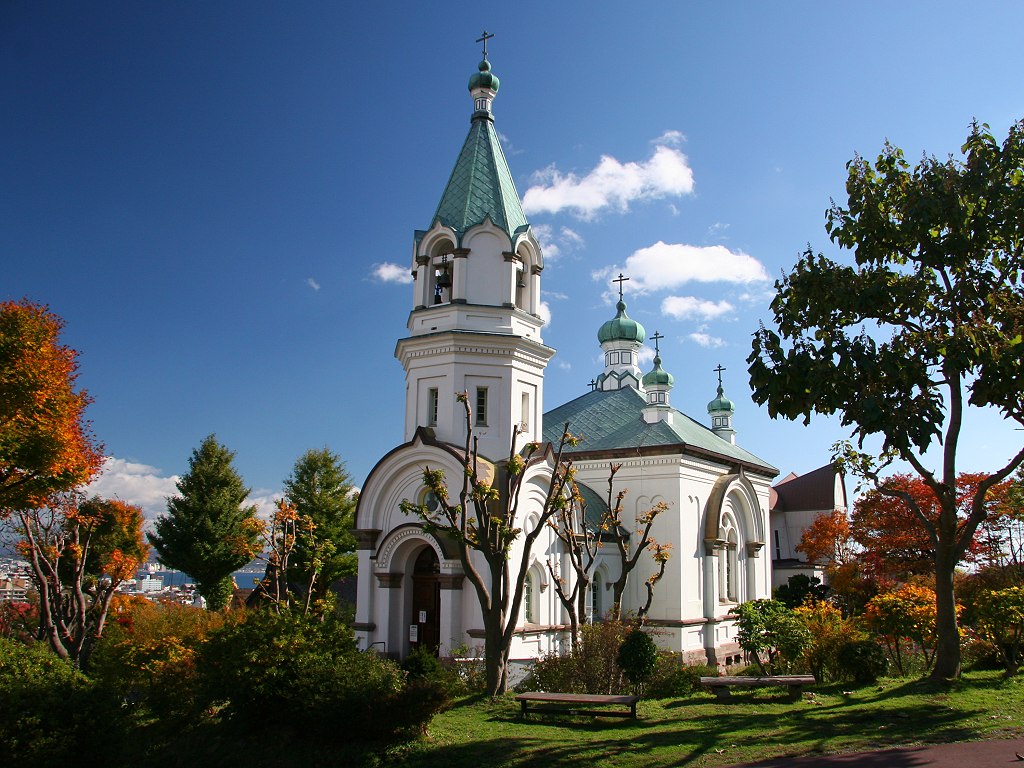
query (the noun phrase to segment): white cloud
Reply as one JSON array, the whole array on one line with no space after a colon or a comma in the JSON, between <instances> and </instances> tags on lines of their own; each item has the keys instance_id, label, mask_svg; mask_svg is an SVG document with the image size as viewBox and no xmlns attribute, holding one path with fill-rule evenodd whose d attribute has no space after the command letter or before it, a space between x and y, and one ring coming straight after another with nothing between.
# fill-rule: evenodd
<instances>
[{"instance_id":1,"label":"white cloud","mask_svg":"<svg viewBox=\"0 0 1024 768\"><path fill-rule=\"evenodd\" d=\"M708 246L696 246L684 244L669 244L659 241L651 246L637 250L628 258L622 267L607 267L594 273L595 279L604 279L621 271L631 279L629 286L631 293L643 293L653 291L673 289L690 282L718 282L750 284L769 280L763 264L742 251L732 251L722 245Z\"/></svg>"},{"instance_id":2,"label":"white cloud","mask_svg":"<svg viewBox=\"0 0 1024 768\"><path fill-rule=\"evenodd\" d=\"M661 305L661 313L669 315L678 320L696 318L704 320L709 320L729 313L734 310L733 305L726 301L715 302L691 296L669 296L664 299Z\"/></svg>"},{"instance_id":3,"label":"white cloud","mask_svg":"<svg viewBox=\"0 0 1024 768\"><path fill-rule=\"evenodd\" d=\"M684 154L673 147L681 136L678 132L667 132L657 140L653 154L647 161L623 163L609 155L602 156L596 167L582 177L570 172L563 174L553 165L533 175L537 184L528 188L523 198L523 207L527 215L538 213L557 213L565 209L586 221L608 208L623 212L634 202L691 194L694 187L693 173Z\"/></svg>"},{"instance_id":4,"label":"white cloud","mask_svg":"<svg viewBox=\"0 0 1024 768\"><path fill-rule=\"evenodd\" d=\"M645 345L640 348L638 355L638 366L645 370L648 365L653 365L653 360L655 353L652 347Z\"/></svg>"},{"instance_id":5,"label":"white cloud","mask_svg":"<svg viewBox=\"0 0 1024 768\"><path fill-rule=\"evenodd\" d=\"M545 259L553 261L563 255L579 248L584 244L583 238L575 231L567 227L561 227L557 232L550 225L540 224L532 227L534 234L541 246Z\"/></svg>"},{"instance_id":6,"label":"white cloud","mask_svg":"<svg viewBox=\"0 0 1024 768\"><path fill-rule=\"evenodd\" d=\"M180 478L176 475L164 476L159 468L110 456L105 459L101 473L86 489L88 494L110 499L116 499L142 508L147 529L151 529L152 522L167 512L166 499L179 494L176 485ZM258 508L257 515L263 519L268 519L277 500L283 496L280 492L261 489L252 494L246 501L247 505L256 504Z\"/></svg>"},{"instance_id":7,"label":"white cloud","mask_svg":"<svg viewBox=\"0 0 1024 768\"><path fill-rule=\"evenodd\" d=\"M550 305L546 301L541 300L538 305L538 312L546 328L550 327L552 316Z\"/></svg>"},{"instance_id":8,"label":"white cloud","mask_svg":"<svg viewBox=\"0 0 1024 768\"><path fill-rule=\"evenodd\" d=\"M690 334L688 338L689 338L700 346L707 348L716 348L723 347L725 344L724 340L720 338L711 336L709 334L702 332L695 332Z\"/></svg>"},{"instance_id":9,"label":"white cloud","mask_svg":"<svg viewBox=\"0 0 1024 768\"><path fill-rule=\"evenodd\" d=\"M106 498L119 500L142 507L146 520L151 520L166 512L166 498L177 493L176 484L179 478L175 475L163 476L158 468L113 457L106 457L101 473L88 487L86 492Z\"/></svg>"},{"instance_id":10,"label":"white cloud","mask_svg":"<svg viewBox=\"0 0 1024 768\"><path fill-rule=\"evenodd\" d=\"M373 265L373 277L378 281L387 283L410 284L414 281L410 269L393 263L386 262Z\"/></svg>"},{"instance_id":11,"label":"white cloud","mask_svg":"<svg viewBox=\"0 0 1024 768\"><path fill-rule=\"evenodd\" d=\"M321 286L314 278L310 277L306 279L306 284L315 291L320 291Z\"/></svg>"}]
</instances>

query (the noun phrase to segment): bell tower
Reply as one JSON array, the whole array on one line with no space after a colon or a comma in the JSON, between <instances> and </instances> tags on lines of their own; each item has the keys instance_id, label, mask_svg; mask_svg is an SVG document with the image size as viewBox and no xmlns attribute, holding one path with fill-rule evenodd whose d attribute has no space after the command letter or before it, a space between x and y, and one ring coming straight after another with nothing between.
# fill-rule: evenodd
<instances>
[{"instance_id":1,"label":"bell tower","mask_svg":"<svg viewBox=\"0 0 1024 768\"><path fill-rule=\"evenodd\" d=\"M515 447L542 439L543 372L554 352L541 339L540 278L544 263L541 249L525 216L494 126L493 103L500 85L487 57L485 32L483 58L468 84L473 106L469 131L429 228L415 233L412 252L413 304L407 324L409 335L398 342L395 353L406 372L405 440L410 440L418 427L431 427L438 439L461 445L466 435L465 413L455 395L466 391L481 454L493 460L507 457L514 425L519 425L522 438Z\"/></svg>"}]
</instances>

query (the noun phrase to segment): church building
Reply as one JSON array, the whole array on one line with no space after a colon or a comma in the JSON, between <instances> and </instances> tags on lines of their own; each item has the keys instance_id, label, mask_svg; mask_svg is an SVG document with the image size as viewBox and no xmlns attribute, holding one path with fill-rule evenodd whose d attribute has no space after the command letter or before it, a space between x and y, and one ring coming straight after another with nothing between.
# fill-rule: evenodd
<instances>
[{"instance_id":1,"label":"church building","mask_svg":"<svg viewBox=\"0 0 1024 768\"><path fill-rule=\"evenodd\" d=\"M661 356L656 332L653 368L645 373L639 366L647 331L628 315L620 276L616 314L595 331L605 363L586 394L545 412L543 376L554 351L543 343L540 299L544 255L524 212L496 133L492 105L500 85L485 57L468 82L473 105L469 132L428 228L414 232L411 266L414 281L407 335L397 342L396 355L406 373L404 441L379 460L364 483L356 513L359 562L356 632L360 645L402 658L419 645L447 654L452 648L482 646L482 613L452 542L424 530L420 518L403 513L402 500L429 505L436 502L423 484L423 468L443 469L449 481L463 473L459 456L466 439L465 415L455 393L468 393L480 455L495 463L508 456L515 432L517 452L530 442L558 442L564 423L584 440L566 451L588 498L603 504L611 465L619 465L614 488L626 491L623 524L635 540L636 517L657 503L668 506L656 519L651 536L673 548L665 575L657 584L647 622L661 647L684 654L690 661L724 665L739 659L730 609L743 601L771 596L772 576L769 537L769 493L779 470L737 445L733 406L720 382L704 416L694 419L672 407L673 378ZM552 586L548 561L569 581L575 576L560 541L549 529L535 541L511 658L523 660L568 646L567 615ZM609 608L620 562L614 546L605 546L598 556L586 619L600 620ZM526 481L519 510L527 530L543 508L551 466ZM644 580L658 568L645 552L623 597L624 610L634 612L647 600Z\"/></svg>"}]
</instances>

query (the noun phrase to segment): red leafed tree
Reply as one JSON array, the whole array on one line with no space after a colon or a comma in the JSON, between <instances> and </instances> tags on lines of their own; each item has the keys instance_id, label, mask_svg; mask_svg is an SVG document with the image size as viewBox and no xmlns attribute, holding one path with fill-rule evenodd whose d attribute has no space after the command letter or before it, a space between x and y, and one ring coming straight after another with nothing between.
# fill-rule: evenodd
<instances>
[{"instance_id":1,"label":"red leafed tree","mask_svg":"<svg viewBox=\"0 0 1024 768\"><path fill-rule=\"evenodd\" d=\"M819 515L801 536L801 541L796 547L797 551L803 553L809 562L823 565L827 567L840 567L851 561L854 554L852 533L849 519L843 510L834 510L829 514Z\"/></svg>"},{"instance_id":2,"label":"red leafed tree","mask_svg":"<svg viewBox=\"0 0 1024 768\"><path fill-rule=\"evenodd\" d=\"M99 472L103 457L101 449L91 433L83 412L90 401L86 392L74 388L77 372L77 352L59 342L63 321L45 307L28 301L0 301L0 516L10 515L11 511L38 506L53 494L83 485Z\"/></svg>"},{"instance_id":3,"label":"red leafed tree","mask_svg":"<svg viewBox=\"0 0 1024 768\"><path fill-rule=\"evenodd\" d=\"M897 474L886 479L880 488L873 489L860 498L854 506L851 527L852 538L865 550L865 560L880 579L904 581L911 575L934 575L936 544L934 528L940 519L941 506L932 488L920 477L906 474ZM964 561L973 562L984 556L989 527L996 525L1005 506L1002 502L1011 483L1003 481L989 489L984 499L987 515L978 527L966 549ZM980 484L988 476L980 473L959 473L956 484L956 504L958 527L964 527L971 513ZM931 530L925 523L926 519L932 523Z\"/></svg>"},{"instance_id":4,"label":"red leafed tree","mask_svg":"<svg viewBox=\"0 0 1024 768\"><path fill-rule=\"evenodd\" d=\"M134 574L147 557L149 549L142 537L143 514L140 508L121 501L82 497L81 493L69 492L52 496L46 504L14 512L11 520L21 538L17 548L30 563L33 580L39 593L40 631L55 653L85 668L93 647L102 634L111 601L119 585Z\"/></svg>"}]
</instances>

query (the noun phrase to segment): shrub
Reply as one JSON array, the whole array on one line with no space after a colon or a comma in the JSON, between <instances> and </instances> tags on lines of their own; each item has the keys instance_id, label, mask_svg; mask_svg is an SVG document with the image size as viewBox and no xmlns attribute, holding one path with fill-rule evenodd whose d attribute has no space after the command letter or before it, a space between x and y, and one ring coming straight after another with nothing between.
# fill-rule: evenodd
<instances>
[{"instance_id":1,"label":"shrub","mask_svg":"<svg viewBox=\"0 0 1024 768\"><path fill-rule=\"evenodd\" d=\"M837 657L839 649L852 638L856 638L862 635L853 620L844 619L839 608L830 602L810 600L795 609L795 613L807 629L810 637L809 643L803 651L802 660L806 668L810 670L818 682L832 681L840 678Z\"/></svg>"},{"instance_id":2,"label":"shrub","mask_svg":"<svg viewBox=\"0 0 1024 768\"><path fill-rule=\"evenodd\" d=\"M26 644L0 637L0 695L3 703L0 721L0 765L77 766L105 763L105 756L116 751L124 723L118 710L107 705L86 677L52 652L42 643Z\"/></svg>"},{"instance_id":3,"label":"shrub","mask_svg":"<svg viewBox=\"0 0 1024 768\"><path fill-rule=\"evenodd\" d=\"M1024 661L1024 587L1016 586L998 590L983 590L975 606L978 626L985 636L997 648L1007 675L1015 675Z\"/></svg>"},{"instance_id":4,"label":"shrub","mask_svg":"<svg viewBox=\"0 0 1024 768\"><path fill-rule=\"evenodd\" d=\"M620 647L616 659L617 664L636 691L641 690L644 683L655 669L657 658L657 647L649 634L637 628L629 632Z\"/></svg>"},{"instance_id":5,"label":"shrub","mask_svg":"<svg viewBox=\"0 0 1024 768\"><path fill-rule=\"evenodd\" d=\"M223 705L226 717L238 724L261 730L272 727L338 742L384 740L407 737L419 731L448 699L443 689L425 678L406 685L406 675L397 664L376 654L357 652L351 631L334 618L321 620L261 611L250 612L243 623L216 631L201 649L198 662L207 703Z\"/></svg>"},{"instance_id":6,"label":"shrub","mask_svg":"<svg viewBox=\"0 0 1024 768\"><path fill-rule=\"evenodd\" d=\"M778 674L791 671L810 641L810 633L794 612L778 601L762 599L746 602L732 609L729 613L736 617L737 639L742 649L752 655L762 674Z\"/></svg>"},{"instance_id":7,"label":"shrub","mask_svg":"<svg viewBox=\"0 0 1024 768\"><path fill-rule=\"evenodd\" d=\"M885 652L875 640L867 638L849 640L838 648L836 656L836 671L841 678L863 684L874 683L878 677L885 674L888 668L888 661Z\"/></svg>"},{"instance_id":8,"label":"shrub","mask_svg":"<svg viewBox=\"0 0 1024 768\"><path fill-rule=\"evenodd\" d=\"M614 620L581 627L579 647L565 655L550 653L537 659L525 679L516 686L517 690L537 690L555 692L604 694L624 693L627 688L625 677L617 662L618 654L629 630L628 625Z\"/></svg>"},{"instance_id":9,"label":"shrub","mask_svg":"<svg viewBox=\"0 0 1024 768\"><path fill-rule=\"evenodd\" d=\"M126 705L143 705L160 717L176 714L190 716L196 709L198 680L196 668L196 655L210 632L224 625L231 615L168 602L156 603L142 599L122 601L111 610L108 625L91 658L90 675Z\"/></svg>"},{"instance_id":10,"label":"shrub","mask_svg":"<svg viewBox=\"0 0 1024 768\"><path fill-rule=\"evenodd\" d=\"M792 609L797 608L810 600L816 602L826 600L830 591L830 587L822 584L818 577L809 577L804 574L797 574L790 577L785 584L778 587L775 591L775 599Z\"/></svg>"},{"instance_id":11,"label":"shrub","mask_svg":"<svg viewBox=\"0 0 1024 768\"><path fill-rule=\"evenodd\" d=\"M696 665L686 665L680 653L660 652L654 669L644 689L644 698L660 699L685 697L701 690L700 677L717 675L717 669L704 664Z\"/></svg>"},{"instance_id":12,"label":"shrub","mask_svg":"<svg viewBox=\"0 0 1024 768\"><path fill-rule=\"evenodd\" d=\"M923 671L930 669L934 656L937 637L935 629L936 609L935 592L928 587L906 584L895 590L877 595L868 602L865 612L867 627L879 635L898 673L903 676L916 669L918 657L923 665Z\"/></svg>"}]
</instances>

